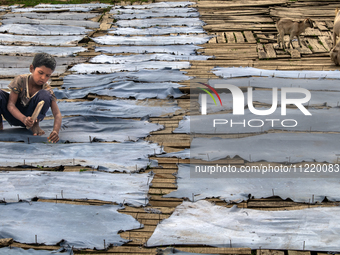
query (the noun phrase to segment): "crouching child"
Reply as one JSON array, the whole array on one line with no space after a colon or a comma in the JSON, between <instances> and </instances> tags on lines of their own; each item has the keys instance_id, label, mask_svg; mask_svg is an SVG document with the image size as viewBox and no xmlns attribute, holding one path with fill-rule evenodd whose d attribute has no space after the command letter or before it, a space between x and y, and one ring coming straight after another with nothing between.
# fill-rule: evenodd
<instances>
[{"instance_id":1,"label":"crouching child","mask_svg":"<svg viewBox=\"0 0 340 255\"><path fill-rule=\"evenodd\" d=\"M57 104L57 100L50 85L47 82L54 71L56 67L56 60L50 55L46 53L39 53L36 54L30 67L30 74L19 75L9 84L10 94L0 89L0 130L3 130L2 116L7 120L10 125L26 127L31 129L33 135L42 135L46 133L39 127L39 122L43 120L49 108L51 108L54 118L54 123L53 130L47 138L49 142L55 143L59 141L59 135L62 119L60 111ZM38 103L43 100L44 101L44 105L36 121L34 121L31 117Z\"/></svg>"}]
</instances>

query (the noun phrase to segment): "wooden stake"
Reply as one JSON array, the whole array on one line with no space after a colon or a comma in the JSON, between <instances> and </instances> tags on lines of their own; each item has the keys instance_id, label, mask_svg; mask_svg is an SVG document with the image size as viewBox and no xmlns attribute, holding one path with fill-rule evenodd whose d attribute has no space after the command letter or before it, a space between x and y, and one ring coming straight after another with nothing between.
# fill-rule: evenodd
<instances>
[{"instance_id":1,"label":"wooden stake","mask_svg":"<svg viewBox=\"0 0 340 255\"><path fill-rule=\"evenodd\" d=\"M35 122L37 118L41 111L42 107L43 107L45 102L42 99L37 105L31 117L33 121L34 122ZM29 127L25 127L28 129L29 129Z\"/></svg>"}]
</instances>

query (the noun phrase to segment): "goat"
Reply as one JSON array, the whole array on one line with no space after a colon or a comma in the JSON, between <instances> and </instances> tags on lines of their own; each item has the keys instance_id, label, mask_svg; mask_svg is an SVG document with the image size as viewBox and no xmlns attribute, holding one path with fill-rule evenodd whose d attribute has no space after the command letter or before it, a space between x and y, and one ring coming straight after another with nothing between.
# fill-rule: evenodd
<instances>
[{"instance_id":1,"label":"goat","mask_svg":"<svg viewBox=\"0 0 340 255\"><path fill-rule=\"evenodd\" d=\"M290 44L292 47L292 39L296 36L298 40L299 46L301 47L300 37L299 39L300 34L304 32L306 28L310 27L313 28L313 24L312 19L308 18L304 20L296 22L289 19L280 19L276 24L277 29L279 34L278 35L277 42L280 47L280 42L282 42L283 46L285 50L284 35L289 34L290 36L288 45L290 49Z\"/></svg>"},{"instance_id":2,"label":"goat","mask_svg":"<svg viewBox=\"0 0 340 255\"><path fill-rule=\"evenodd\" d=\"M336 65L340 65L340 41L339 41L334 48L330 51L330 55L331 59L335 64Z\"/></svg>"},{"instance_id":3,"label":"goat","mask_svg":"<svg viewBox=\"0 0 340 255\"><path fill-rule=\"evenodd\" d=\"M335 16L333 30L333 47L335 47L336 46L337 36L340 36L340 13L337 7L335 11Z\"/></svg>"}]
</instances>

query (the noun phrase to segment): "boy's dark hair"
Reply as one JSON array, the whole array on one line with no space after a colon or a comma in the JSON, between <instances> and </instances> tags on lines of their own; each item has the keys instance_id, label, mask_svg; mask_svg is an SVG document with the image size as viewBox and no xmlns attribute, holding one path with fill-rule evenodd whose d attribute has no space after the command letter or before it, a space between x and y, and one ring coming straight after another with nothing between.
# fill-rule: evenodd
<instances>
[{"instance_id":1,"label":"boy's dark hair","mask_svg":"<svg viewBox=\"0 0 340 255\"><path fill-rule=\"evenodd\" d=\"M51 54L43 53L37 53L34 58L32 64L34 69L37 67L44 66L51 69L53 71L55 70L56 66L56 61L53 56L49 55Z\"/></svg>"}]
</instances>

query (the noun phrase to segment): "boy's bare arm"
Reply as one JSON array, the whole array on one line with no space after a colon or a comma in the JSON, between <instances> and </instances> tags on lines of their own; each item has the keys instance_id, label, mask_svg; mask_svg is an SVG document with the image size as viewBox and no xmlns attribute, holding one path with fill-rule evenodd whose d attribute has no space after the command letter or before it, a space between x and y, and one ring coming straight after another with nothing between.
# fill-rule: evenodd
<instances>
[{"instance_id":1,"label":"boy's bare arm","mask_svg":"<svg viewBox=\"0 0 340 255\"><path fill-rule=\"evenodd\" d=\"M60 112L59 108L56 102L57 101L52 100L51 107L52 112L54 117L54 125L53 130L49 136L48 139L50 142L55 143L59 141L59 133L61 126L62 120L62 116Z\"/></svg>"},{"instance_id":2,"label":"boy's bare arm","mask_svg":"<svg viewBox=\"0 0 340 255\"><path fill-rule=\"evenodd\" d=\"M27 117L20 112L16 106L16 103L18 99L18 94L15 93L11 91L10 93L8 102L7 107L8 111L17 119L22 122L25 126L29 127L29 128L33 126L34 122L31 118L32 117Z\"/></svg>"}]
</instances>

